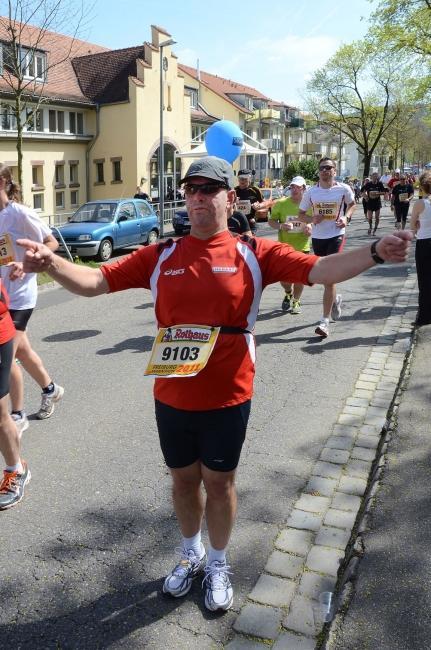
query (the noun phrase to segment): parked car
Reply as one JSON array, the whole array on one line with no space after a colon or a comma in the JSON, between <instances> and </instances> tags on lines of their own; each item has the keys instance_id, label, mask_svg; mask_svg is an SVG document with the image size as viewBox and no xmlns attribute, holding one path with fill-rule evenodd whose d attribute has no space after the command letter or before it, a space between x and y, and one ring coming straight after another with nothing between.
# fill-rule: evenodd
<instances>
[{"instance_id":1,"label":"parked car","mask_svg":"<svg viewBox=\"0 0 431 650\"><path fill-rule=\"evenodd\" d=\"M177 209L174 214L172 221L174 231L177 236L180 236L184 234L188 234L190 232L191 226L189 218L186 209Z\"/></svg>"},{"instance_id":2,"label":"parked car","mask_svg":"<svg viewBox=\"0 0 431 650\"><path fill-rule=\"evenodd\" d=\"M71 253L80 257L96 257L102 261L107 261L111 256L114 250L137 244L151 244L157 241L159 234L159 220L151 205L145 200L128 198L91 201L82 205L66 224L58 228L68 249ZM52 231L60 245L59 252L64 251L62 242L58 235L56 227Z\"/></svg>"},{"instance_id":3,"label":"parked car","mask_svg":"<svg viewBox=\"0 0 431 650\"><path fill-rule=\"evenodd\" d=\"M264 202L270 201L269 205L256 211L256 221L266 221L270 218L271 214L271 209L275 202L281 197L278 188L262 188L260 189Z\"/></svg>"}]
</instances>

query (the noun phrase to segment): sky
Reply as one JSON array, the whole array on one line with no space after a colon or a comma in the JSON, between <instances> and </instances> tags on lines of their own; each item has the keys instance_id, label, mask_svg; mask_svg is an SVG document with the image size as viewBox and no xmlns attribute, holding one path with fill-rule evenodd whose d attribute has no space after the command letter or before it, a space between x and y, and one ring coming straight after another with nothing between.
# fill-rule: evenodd
<instances>
[{"instance_id":1,"label":"sky","mask_svg":"<svg viewBox=\"0 0 431 650\"><path fill-rule=\"evenodd\" d=\"M253 87L273 99L303 108L305 85L312 75L342 44L361 39L368 29L367 20L377 0L332 0L326 3L315 0L249 0L232 4L230 12L226 3L213 3L202 0L122 0L96 0L82 39L114 49L138 45L151 39L151 23L162 27L178 42L172 48L181 63L196 67L198 59L200 69Z\"/></svg>"}]
</instances>

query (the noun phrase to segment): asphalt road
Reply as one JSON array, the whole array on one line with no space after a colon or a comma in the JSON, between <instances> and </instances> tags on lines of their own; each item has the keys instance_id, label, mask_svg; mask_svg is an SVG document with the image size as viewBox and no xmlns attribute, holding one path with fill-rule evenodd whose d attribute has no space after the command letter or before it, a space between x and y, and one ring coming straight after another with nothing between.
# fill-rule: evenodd
<instances>
[{"instance_id":1,"label":"asphalt road","mask_svg":"<svg viewBox=\"0 0 431 650\"><path fill-rule=\"evenodd\" d=\"M263 568L279 528L285 524L292 504L305 484L345 400L352 392L353 386L406 275L408 266L379 266L339 287L344 297L343 318L331 327L331 337L324 342L314 336L314 327L321 314L322 287L305 288L302 315L294 316L281 313L282 290L275 285L265 290L257 325L258 366L251 420L238 477L239 511L230 549L235 594L234 609L222 616L205 611L198 581L186 599L173 600L160 595L163 579L174 563L174 547L180 542L170 500L170 480L159 450L152 405L152 380L143 376L155 330L151 294L143 289L90 299L73 296L59 288L40 292L39 307L31 319L30 336L55 380L65 386L65 397L49 421L32 420L23 440L23 453L34 475L22 504L0 515L0 648L19 649L94 650L98 648L171 648L204 650L221 647L228 641L232 623ZM369 241L360 205L349 231L349 247ZM27 379L26 408L31 415L39 408L39 389ZM392 217L383 218L382 232L392 230ZM264 224L262 234L271 232Z\"/></svg>"}]
</instances>

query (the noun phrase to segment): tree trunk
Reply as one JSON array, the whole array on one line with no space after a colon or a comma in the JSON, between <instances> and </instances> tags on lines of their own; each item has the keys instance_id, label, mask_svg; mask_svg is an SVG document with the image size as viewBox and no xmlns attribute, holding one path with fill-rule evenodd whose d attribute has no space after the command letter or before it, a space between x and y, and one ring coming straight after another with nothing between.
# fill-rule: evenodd
<instances>
[{"instance_id":1,"label":"tree trunk","mask_svg":"<svg viewBox=\"0 0 431 650\"><path fill-rule=\"evenodd\" d=\"M365 152L363 156L364 168L364 174L363 172L364 177L368 177L370 174L370 170L372 154L366 153Z\"/></svg>"},{"instance_id":2,"label":"tree trunk","mask_svg":"<svg viewBox=\"0 0 431 650\"><path fill-rule=\"evenodd\" d=\"M17 141L16 145L17 155L18 179L18 183L21 189L21 201L24 202L24 192L22 180L23 155L22 153L23 133L23 129L21 111L21 99L20 95L16 95L15 100L15 112L17 131Z\"/></svg>"}]
</instances>

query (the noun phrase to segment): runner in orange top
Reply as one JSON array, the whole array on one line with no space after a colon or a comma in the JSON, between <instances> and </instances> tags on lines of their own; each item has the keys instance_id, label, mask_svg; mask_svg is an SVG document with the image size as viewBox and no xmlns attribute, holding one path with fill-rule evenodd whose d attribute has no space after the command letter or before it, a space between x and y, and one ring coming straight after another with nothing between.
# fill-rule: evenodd
<instances>
[{"instance_id":1,"label":"runner in orange top","mask_svg":"<svg viewBox=\"0 0 431 650\"><path fill-rule=\"evenodd\" d=\"M211 610L227 610L232 606L233 594L226 557L226 551L236 514L235 473L246 431L254 373L255 347L253 332L263 287L276 282L337 283L386 260L405 261L410 237L406 232L384 238L367 247L322 258L295 251L287 244L232 235L227 229L227 215L236 198L232 167L223 160L209 156L192 163L183 179L191 232L180 240L142 249L114 264L95 269L74 265L55 255L46 246L26 240L19 242L27 248L24 267L28 271L46 271L66 288L81 295L93 296L134 287L151 288L159 328L148 372L161 371L155 383L156 417L162 450L173 480L173 500L182 535L181 558L164 581L163 591L175 597L183 596L190 590L193 579L204 569L205 606ZM201 538L201 526L205 512L210 544L207 561ZM201 370L193 376L180 376L190 365ZM209 345L204 350L204 345L211 338L214 346ZM201 490L202 483L206 493L205 504Z\"/></svg>"}]
</instances>

